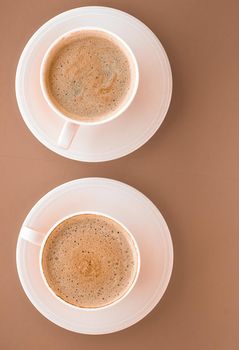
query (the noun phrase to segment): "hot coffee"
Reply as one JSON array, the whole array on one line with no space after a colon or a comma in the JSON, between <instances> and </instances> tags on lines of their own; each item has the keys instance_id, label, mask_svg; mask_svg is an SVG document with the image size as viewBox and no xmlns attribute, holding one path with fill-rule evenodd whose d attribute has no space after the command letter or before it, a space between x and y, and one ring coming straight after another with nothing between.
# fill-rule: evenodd
<instances>
[{"instance_id":1,"label":"hot coffee","mask_svg":"<svg viewBox=\"0 0 239 350\"><path fill-rule=\"evenodd\" d=\"M67 35L60 40L51 51L47 60L44 73L44 80L48 95L55 107L65 115L73 119L80 121L98 121L105 118L119 107L125 99L129 91L131 82L131 72L130 61L125 50L119 45L115 39L106 33L95 30L84 30Z\"/></svg>"},{"instance_id":2,"label":"hot coffee","mask_svg":"<svg viewBox=\"0 0 239 350\"><path fill-rule=\"evenodd\" d=\"M58 225L50 234L43 248L42 261L43 273L48 284L56 295L69 303L79 307L95 308L104 306L112 303L124 295L133 283L137 273L138 264L136 247L132 239L127 230L114 220L101 215L91 214L80 214L67 219Z\"/></svg>"}]
</instances>

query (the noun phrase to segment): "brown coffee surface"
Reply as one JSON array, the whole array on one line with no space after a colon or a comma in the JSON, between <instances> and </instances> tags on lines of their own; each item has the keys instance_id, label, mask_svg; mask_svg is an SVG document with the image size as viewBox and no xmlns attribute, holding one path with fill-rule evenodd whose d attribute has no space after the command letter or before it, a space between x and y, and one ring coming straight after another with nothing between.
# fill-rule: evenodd
<instances>
[{"instance_id":1,"label":"brown coffee surface","mask_svg":"<svg viewBox=\"0 0 239 350\"><path fill-rule=\"evenodd\" d=\"M48 68L46 69L45 78L48 93L56 107L68 116L74 119L89 121L101 119L105 117L119 106L126 96L130 85L130 65L127 56L109 35L100 32L87 30L80 33L74 33L67 37L62 39L54 49L48 60Z\"/></svg>"},{"instance_id":2,"label":"brown coffee surface","mask_svg":"<svg viewBox=\"0 0 239 350\"><path fill-rule=\"evenodd\" d=\"M90 214L78 215L66 220L54 229L47 240L43 250L42 260L43 272L48 284L55 294L68 303L81 307L100 307L112 303L123 295L131 285L135 277L137 269L137 257L135 247L131 238L125 229L113 220L100 215Z\"/></svg>"}]
</instances>

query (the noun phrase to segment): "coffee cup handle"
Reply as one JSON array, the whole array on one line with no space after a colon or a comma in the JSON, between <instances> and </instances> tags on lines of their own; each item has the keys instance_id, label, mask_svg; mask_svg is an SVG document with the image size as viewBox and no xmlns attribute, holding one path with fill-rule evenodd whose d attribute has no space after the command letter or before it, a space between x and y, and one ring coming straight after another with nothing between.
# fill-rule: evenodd
<instances>
[{"instance_id":1,"label":"coffee cup handle","mask_svg":"<svg viewBox=\"0 0 239 350\"><path fill-rule=\"evenodd\" d=\"M79 125L75 123L67 121L66 121L62 129L58 138L57 144L62 148L68 149L69 148L76 133L79 127Z\"/></svg>"},{"instance_id":2,"label":"coffee cup handle","mask_svg":"<svg viewBox=\"0 0 239 350\"><path fill-rule=\"evenodd\" d=\"M45 236L45 234L35 230L25 226L23 228L22 226L20 237L25 240L33 244L40 246Z\"/></svg>"}]
</instances>

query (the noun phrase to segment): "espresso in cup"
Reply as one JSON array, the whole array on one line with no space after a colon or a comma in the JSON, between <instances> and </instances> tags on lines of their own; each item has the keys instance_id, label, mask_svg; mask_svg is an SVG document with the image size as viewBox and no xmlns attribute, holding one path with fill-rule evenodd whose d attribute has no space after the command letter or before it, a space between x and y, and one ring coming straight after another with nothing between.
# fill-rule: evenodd
<instances>
[{"instance_id":1,"label":"espresso in cup","mask_svg":"<svg viewBox=\"0 0 239 350\"><path fill-rule=\"evenodd\" d=\"M107 118L122 106L130 93L132 82L132 77L134 68L129 57L127 50L120 44L118 40L106 32L88 29L75 32L67 35L57 42L50 51L44 66L44 74L43 78L48 97L53 105L58 110L64 115L74 120L85 122L89 121L94 122Z\"/></svg>"},{"instance_id":2,"label":"espresso in cup","mask_svg":"<svg viewBox=\"0 0 239 350\"><path fill-rule=\"evenodd\" d=\"M126 294L136 279L138 268L138 252L136 248L135 243L129 233L124 227L114 220L105 216L96 214L79 214L66 219L55 227L48 237L44 245L42 255L42 270L47 283L55 294L66 302L75 306L85 308L96 308L108 305L116 301Z\"/></svg>"}]
</instances>

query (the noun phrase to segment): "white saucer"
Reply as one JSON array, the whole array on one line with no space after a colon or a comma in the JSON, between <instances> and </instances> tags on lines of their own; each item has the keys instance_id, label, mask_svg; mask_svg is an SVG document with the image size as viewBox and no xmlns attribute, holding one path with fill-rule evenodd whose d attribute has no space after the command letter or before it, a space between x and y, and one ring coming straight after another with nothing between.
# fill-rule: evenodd
<instances>
[{"instance_id":1,"label":"white saucer","mask_svg":"<svg viewBox=\"0 0 239 350\"><path fill-rule=\"evenodd\" d=\"M173 265L173 248L170 234L167 225L159 211L150 200L137 190L121 182L102 178L86 178L69 182L55 188L40 199L28 214L23 224L41 232L47 232L52 225L62 217L72 212L90 210L103 212L114 217L126 225L133 234L139 246L141 257L141 268L139 278L132 292L122 301L108 309L87 311L69 308L55 298L46 287L42 279L38 263L39 247L28 242L23 239L20 232L17 245L17 269L21 283L26 294L34 306L49 320L66 329L80 333L91 334L101 334L110 333L124 329L136 323L148 314L160 300L166 289L170 279Z\"/></svg>"},{"instance_id":2,"label":"white saucer","mask_svg":"<svg viewBox=\"0 0 239 350\"><path fill-rule=\"evenodd\" d=\"M53 151L68 158L82 161L95 162L111 160L127 155L137 149L150 139L160 126L166 114L170 103L172 90L172 78L170 66L167 56L161 44L153 32L140 21L127 13L112 8L91 6L78 8L65 12L53 18L39 28L29 41L23 51L18 64L16 76L16 95L19 108L25 123L33 134L40 142ZM126 41L133 51L139 64L140 81L138 91L132 104L126 112L114 121L98 126L81 126L70 148L66 150L59 147L57 141L63 122L47 105L41 92L39 78L40 63L46 50L55 39L65 32L75 28L88 25L98 26L116 33Z\"/></svg>"}]
</instances>

